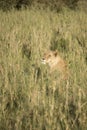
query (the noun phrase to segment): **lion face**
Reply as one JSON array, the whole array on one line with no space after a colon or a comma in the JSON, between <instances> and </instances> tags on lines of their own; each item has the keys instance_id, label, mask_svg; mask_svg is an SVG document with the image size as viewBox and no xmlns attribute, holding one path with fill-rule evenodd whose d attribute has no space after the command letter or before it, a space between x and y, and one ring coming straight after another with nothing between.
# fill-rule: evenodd
<instances>
[{"instance_id":1,"label":"lion face","mask_svg":"<svg viewBox=\"0 0 87 130\"><path fill-rule=\"evenodd\" d=\"M59 58L58 55L57 51L49 51L45 53L44 54L42 60L41 60L43 64L49 64L47 65L52 66L54 64L58 63Z\"/></svg>"}]
</instances>

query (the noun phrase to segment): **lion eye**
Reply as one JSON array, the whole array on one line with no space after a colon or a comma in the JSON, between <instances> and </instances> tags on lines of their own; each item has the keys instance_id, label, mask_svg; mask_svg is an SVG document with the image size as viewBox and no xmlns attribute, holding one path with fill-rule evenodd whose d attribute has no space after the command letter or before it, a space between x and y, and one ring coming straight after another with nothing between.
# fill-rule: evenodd
<instances>
[{"instance_id":1,"label":"lion eye","mask_svg":"<svg viewBox=\"0 0 87 130\"><path fill-rule=\"evenodd\" d=\"M51 55L48 56L51 57Z\"/></svg>"}]
</instances>

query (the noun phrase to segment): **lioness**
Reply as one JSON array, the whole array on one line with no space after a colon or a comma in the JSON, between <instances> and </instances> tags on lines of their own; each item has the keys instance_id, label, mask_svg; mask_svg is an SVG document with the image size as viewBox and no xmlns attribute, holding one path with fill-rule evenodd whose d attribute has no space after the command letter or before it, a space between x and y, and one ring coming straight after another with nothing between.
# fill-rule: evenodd
<instances>
[{"instance_id":1,"label":"lioness","mask_svg":"<svg viewBox=\"0 0 87 130\"><path fill-rule=\"evenodd\" d=\"M52 50L49 51L45 53L44 54L43 58L42 59L42 63L44 64L48 64L50 68L50 73L54 72L55 71L61 72L59 73L63 75L63 79L67 79L68 75L68 73L67 66L65 62L60 56L57 51L50 51Z\"/></svg>"}]
</instances>

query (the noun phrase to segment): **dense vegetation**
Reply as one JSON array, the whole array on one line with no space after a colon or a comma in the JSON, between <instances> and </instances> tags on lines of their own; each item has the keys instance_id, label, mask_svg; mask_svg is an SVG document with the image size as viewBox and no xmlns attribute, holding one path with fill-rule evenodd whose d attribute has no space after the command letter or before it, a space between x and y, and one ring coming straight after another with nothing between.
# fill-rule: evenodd
<instances>
[{"instance_id":1,"label":"dense vegetation","mask_svg":"<svg viewBox=\"0 0 87 130\"><path fill-rule=\"evenodd\" d=\"M76 7L78 2L82 0L0 0L0 9L7 10L9 10L13 8L20 9L23 7L32 7L30 6L37 4L35 5L39 5L39 7L43 7L42 6L45 8L49 7L51 10L56 10L57 11L62 10L60 9L64 6L68 6L70 8L75 8ZM82 1L87 1L85 0L84 0Z\"/></svg>"},{"instance_id":2,"label":"dense vegetation","mask_svg":"<svg viewBox=\"0 0 87 130\"><path fill-rule=\"evenodd\" d=\"M24 9L18 11L13 9L9 12L0 11L0 72L0 130L87 130L87 14L87 10L80 5L78 9L72 10L69 8L63 7L60 12L57 12L48 8L45 9L41 8L37 8L37 6L33 6L29 9L24 10ZM70 75L69 79L66 81L61 81L59 76L55 77L55 73L50 77L49 71L49 67L45 65L41 64L41 59L45 50L49 49L54 50L58 50L60 54L66 61L69 69ZM56 80L56 84L54 84L54 80ZM86 4L83 5L86 7Z\"/></svg>"}]
</instances>

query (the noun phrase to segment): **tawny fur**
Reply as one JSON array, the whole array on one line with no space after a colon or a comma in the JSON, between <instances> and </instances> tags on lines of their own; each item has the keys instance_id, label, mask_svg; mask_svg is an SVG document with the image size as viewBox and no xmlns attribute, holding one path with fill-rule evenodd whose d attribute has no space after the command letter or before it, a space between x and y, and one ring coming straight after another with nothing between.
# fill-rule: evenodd
<instances>
[{"instance_id":1,"label":"tawny fur","mask_svg":"<svg viewBox=\"0 0 87 130\"><path fill-rule=\"evenodd\" d=\"M54 72L55 70L60 72L63 76L63 79L67 79L68 75L68 71L67 66L65 62L60 56L57 51L49 51L45 53L44 54L44 55L42 59L42 63L44 64L48 64L50 68L50 73Z\"/></svg>"}]
</instances>

